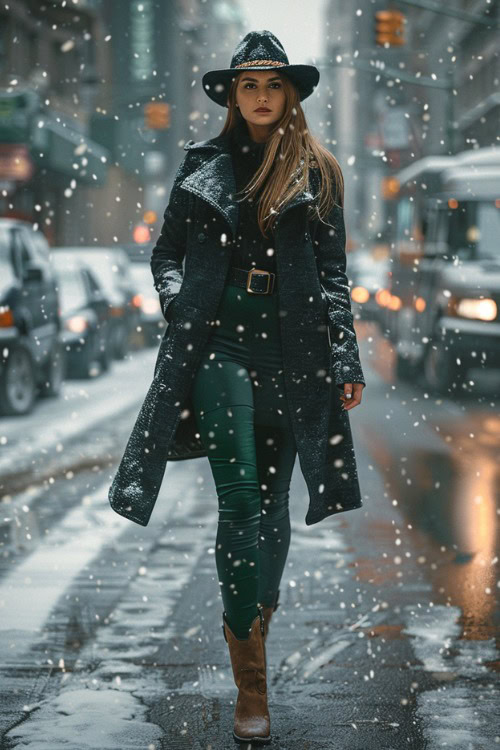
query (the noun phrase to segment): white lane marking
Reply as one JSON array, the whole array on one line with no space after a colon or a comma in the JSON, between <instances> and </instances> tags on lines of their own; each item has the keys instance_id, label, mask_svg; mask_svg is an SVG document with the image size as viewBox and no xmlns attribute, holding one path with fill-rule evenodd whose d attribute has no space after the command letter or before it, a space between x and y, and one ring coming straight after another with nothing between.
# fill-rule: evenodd
<instances>
[{"instance_id":1,"label":"white lane marking","mask_svg":"<svg viewBox=\"0 0 500 750\"><path fill-rule=\"evenodd\" d=\"M203 547L216 575L212 544L215 527L217 500L211 501L204 493L202 506L193 474L180 465L175 463L168 478L169 494L181 498L171 505L167 528L159 513L155 520L164 533L149 546L141 543L147 563L141 567L116 608L96 631L95 636L81 651L73 672L63 674L59 696L24 708L32 714L29 719L8 732L7 737L27 750L52 750L70 741L72 750L109 749L157 748L164 734L163 729L147 721L147 701L156 699L165 689L164 674L153 659L160 645L164 645L176 630L170 618L178 600L179 591L189 582L195 565L203 564ZM198 628L188 628L183 636L195 640L199 637ZM97 667L89 673L87 665L97 663Z\"/></svg>"},{"instance_id":2,"label":"white lane marking","mask_svg":"<svg viewBox=\"0 0 500 750\"><path fill-rule=\"evenodd\" d=\"M107 480L94 494L85 497L80 505L63 517L57 527L40 542L34 552L18 565L0 584L0 631L19 630L40 632L52 609L79 571L94 558L101 548L122 533L130 521L117 515L110 507L104 511L102 505L110 484Z\"/></svg>"},{"instance_id":3,"label":"white lane marking","mask_svg":"<svg viewBox=\"0 0 500 750\"><path fill-rule=\"evenodd\" d=\"M64 516L56 527L39 542L36 549L0 582L0 631L20 630L40 633L52 609L76 576L99 552L103 546L114 540L128 528L132 522L113 511L106 499L111 480L107 480L93 493L84 497L81 504ZM167 469L164 480L169 482L169 494L173 497L182 497L187 508L197 492L191 474L183 471L179 464L172 463ZM174 503L162 502L159 497L152 522L157 524L162 522L165 516L175 509Z\"/></svg>"}]
</instances>

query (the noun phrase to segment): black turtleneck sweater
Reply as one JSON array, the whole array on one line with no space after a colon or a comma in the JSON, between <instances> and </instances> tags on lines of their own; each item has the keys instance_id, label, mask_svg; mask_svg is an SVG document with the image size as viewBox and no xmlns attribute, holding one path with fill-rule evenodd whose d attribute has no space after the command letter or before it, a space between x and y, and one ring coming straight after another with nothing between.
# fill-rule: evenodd
<instances>
[{"instance_id":1,"label":"black turtleneck sweater","mask_svg":"<svg viewBox=\"0 0 500 750\"><path fill-rule=\"evenodd\" d=\"M272 231L268 231L269 239L264 238L260 231L257 220L258 202L261 190L251 203L247 197L242 201L243 194L237 194L234 199L238 202L239 214L239 222L233 247L232 266L248 270L255 268L276 272L276 265L274 247L274 235ZM263 159L266 142L258 143L251 138L245 121L241 120L231 132L231 148L233 168L237 191L241 191L248 183L259 167ZM272 253L266 252L272 248Z\"/></svg>"}]
</instances>

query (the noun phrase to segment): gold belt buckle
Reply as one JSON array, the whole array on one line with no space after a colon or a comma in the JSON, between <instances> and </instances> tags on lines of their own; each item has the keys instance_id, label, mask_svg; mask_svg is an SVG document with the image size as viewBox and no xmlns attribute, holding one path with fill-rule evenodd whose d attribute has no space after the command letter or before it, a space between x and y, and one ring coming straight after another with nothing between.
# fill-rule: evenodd
<instances>
[{"instance_id":1,"label":"gold belt buckle","mask_svg":"<svg viewBox=\"0 0 500 750\"><path fill-rule=\"evenodd\" d=\"M263 270L257 269L251 269L248 273L247 278L246 289L248 293L267 294L269 291L270 284L271 278L271 272ZM251 275L254 273L267 274L268 279L267 282L267 289L261 292L254 290L250 288L251 280Z\"/></svg>"}]
</instances>

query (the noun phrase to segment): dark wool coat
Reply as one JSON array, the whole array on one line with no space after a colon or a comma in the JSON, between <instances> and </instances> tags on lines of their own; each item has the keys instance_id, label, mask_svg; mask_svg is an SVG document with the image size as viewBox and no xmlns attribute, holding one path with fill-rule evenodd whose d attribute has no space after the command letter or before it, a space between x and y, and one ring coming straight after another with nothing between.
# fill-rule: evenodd
<instances>
[{"instance_id":1,"label":"dark wool coat","mask_svg":"<svg viewBox=\"0 0 500 750\"><path fill-rule=\"evenodd\" d=\"M152 380L109 491L109 503L116 512L137 523L147 526L156 501L168 461L208 456L200 440L190 396L190 388L205 346L214 326L231 259L232 240L237 234L239 208L232 196L236 191L230 148L230 133L200 142L189 141L184 147L187 152L176 174L159 239L152 252L151 265L154 282L165 315L167 306L174 301L168 313L169 324L161 342ZM343 410L339 395L345 382L364 382L354 327L346 269L344 210L336 205L327 220L335 229L308 217L308 209L319 193L319 168L312 168L309 188L296 195L278 214L274 237L286 397L302 472L310 497L305 523L311 525L331 515L362 506L348 411Z\"/></svg>"}]
</instances>

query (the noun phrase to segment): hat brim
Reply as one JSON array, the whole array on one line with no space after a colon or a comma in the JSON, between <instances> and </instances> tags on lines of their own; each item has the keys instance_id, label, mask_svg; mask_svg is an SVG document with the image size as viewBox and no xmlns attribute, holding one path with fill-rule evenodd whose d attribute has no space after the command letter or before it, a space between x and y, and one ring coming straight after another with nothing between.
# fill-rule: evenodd
<instances>
[{"instance_id":1,"label":"hat brim","mask_svg":"<svg viewBox=\"0 0 500 750\"><path fill-rule=\"evenodd\" d=\"M312 65L300 65L266 66L258 65L209 71L205 73L202 79L203 91L215 102L221 106L226 107L231 81L241 73L248 71L272 70L285 73L297 88L299 92L300 102L312 94L319 81L320 75L319 69Z\"/></svg>"}]
</instances>

